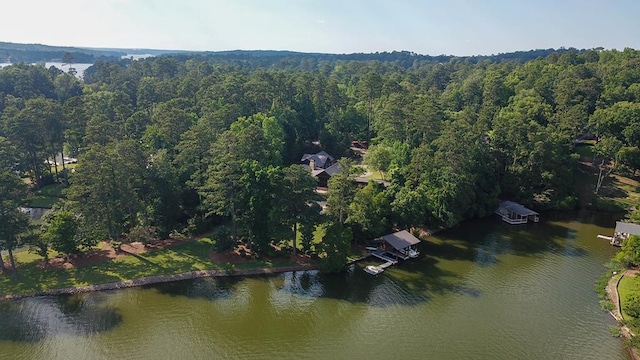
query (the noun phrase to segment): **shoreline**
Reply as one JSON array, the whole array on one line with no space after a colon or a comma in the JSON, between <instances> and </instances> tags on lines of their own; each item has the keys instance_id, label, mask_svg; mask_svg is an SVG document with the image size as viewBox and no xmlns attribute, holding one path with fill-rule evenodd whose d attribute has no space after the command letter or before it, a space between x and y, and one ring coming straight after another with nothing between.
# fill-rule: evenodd
<instances>
[{"instance_id":1,"label":"shoreline","mask_svg":"<svg viewBox=\"0 0 640 360\"><path fill-rule=\"evenodd\" d=\"M630 271L625 269L625 271L615 275L610 278L606 288L609 299L614 305L614 309L607 312L615 319L623 338L629 340L635 336L628 326L624 324L624 319L621 310L620 298L618 290L618 286L623 277ZM640 360L640 353L634 347L630 346L628 349L632 359L636 360Z\"/></svg>"},{"instance_id":2,"label":"shoreline","mask_svg":"<svg viewBox=\"0 0 640 360\"><path fill-rule=\"evenodd\" d=\"M46 290L31 293L3 295L0 300L4 301L11 300L15 300L32 297L74 294L121 289L163 283L209 277L223 277L242 276L265 275L275 274L294 271L318 270L318 266L313 264L272 268L259 268L235 270L231 272L223 269L209 270L198 270L178 274L160 275L156 275L102 284ZM353 262L361 260L359 259Z\"/></svg>"}]
</instances>

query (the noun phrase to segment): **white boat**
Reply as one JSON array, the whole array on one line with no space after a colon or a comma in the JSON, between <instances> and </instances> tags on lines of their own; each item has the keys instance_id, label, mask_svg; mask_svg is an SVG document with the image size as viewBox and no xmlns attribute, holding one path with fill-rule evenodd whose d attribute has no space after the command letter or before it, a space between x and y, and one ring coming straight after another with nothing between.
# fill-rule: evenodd
<instances>
[{"instance_id":1,"label":"white boat","mask_svg":"<svg viewBox=\"0 0 640 360\"><path fill-rule=\"evenodd\" d=\"M369 246L365 247L366 250L371 251L377 251L378 249L377 247Z\"/></svg>"},{"instance_id":2,"label":"white boat","mask_svg":"<svg viewBox=\"0 0 640 360\"><path fill-rule=\"evenodd\" d=\"M402 249L397 251L404 255L409 257L410 258L416 258L420 255L419 251L413 248L408 248L410 249Z\"/></svg>"},{"instance_id":3,"label":"white boat","mask_svg":"<svg viewBox=\"0 0 640 360\"><path fill-rule=\"evenodd\" d=\"M384 270L383 268L378 266L373 265L369 265L364 268L364 271L372 275L377 275L383 272Z\"/></svg>"}]
</instances>

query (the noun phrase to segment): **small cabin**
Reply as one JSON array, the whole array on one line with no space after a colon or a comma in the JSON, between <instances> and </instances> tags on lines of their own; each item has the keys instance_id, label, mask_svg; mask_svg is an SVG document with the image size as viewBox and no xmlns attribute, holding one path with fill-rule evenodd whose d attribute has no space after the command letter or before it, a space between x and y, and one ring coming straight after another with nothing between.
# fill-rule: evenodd
<instances>
[{"instance_id":1,"label":"small cabin","mask_svg":"<svg viewBox=\"0 0 640 360\"><path fill-rule=\"evenodd\" d=\"M523 205L510 201L502 201L499 205L495 212L499 216L503 219L502 220L510 224L525 224L530 220L533 222L539 222L539 214L536 212L523 206Z\"/></svg>"},{"instance_id":2,"label":"small cabin","mask_svg":"<svg viewBox=\"0 0 640 360\"><path fill-rule=\"evenodd\" d=\"M622 246L623 241L627 239L633 235L640 235L640 225L632 223L621 222L616 222L616 226L614 231L614 235L610 243L615 246Z\"/></svg>"}]
</instances>

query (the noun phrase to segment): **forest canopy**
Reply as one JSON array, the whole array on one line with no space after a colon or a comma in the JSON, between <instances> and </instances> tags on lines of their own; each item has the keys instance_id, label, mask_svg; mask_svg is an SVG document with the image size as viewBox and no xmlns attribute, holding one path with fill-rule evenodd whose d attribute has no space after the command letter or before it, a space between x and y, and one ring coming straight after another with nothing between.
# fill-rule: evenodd
<instances>
[{"instance_id":1,"label":"forest canopy","mask_svg":"<svg viewBox=\"0 0 640 360\"><path fill-rule=\"evenodd\" d=\"M220 223L229 223L231 237L244 240L258 251L264 251L270 243L301 236L305 245L319 221L330 221L335 238L369 239L396 228L455 225L466 219L488 216L501 198L515 200L539 208L571 208L577 205L574 183L577 143L585 139L597 140L596 150L603 159L634 169L640 164L640 52L630 49L619 51L561 49L470 58L421 56L408 52L335 56L277 53L272 56L242 56L233 53L162 56L140 60L98 61L86 71L82 80L53 68L19 63L0 69L0 171L7 176L29 176L34 189L57 181L68 187L64 215L82 224L78 238L128 240L145 233L165 236L174 231L199 231ZM340 160L343 175L329 183L327 220L322 220L310 204L318 200L313 179L300 164L301 155L323 150ZM380 171L388 187L375 182L358 188L352 180L360 175L350 163L361 161L351 147L355 143L369 148L363 162L369 171ZM78 157L78 165L72 170L50 165L52 159L59 157ZM0 248L12 248L17 241L0 239ZM5 206L17 206L15 198Z\"/></svg>"}]
</instances>

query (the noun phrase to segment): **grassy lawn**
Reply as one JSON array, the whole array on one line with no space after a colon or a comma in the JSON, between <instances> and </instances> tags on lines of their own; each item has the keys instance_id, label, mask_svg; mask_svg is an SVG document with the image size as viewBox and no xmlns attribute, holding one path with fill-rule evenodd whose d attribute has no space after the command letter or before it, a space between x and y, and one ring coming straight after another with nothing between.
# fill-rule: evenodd
<instances>
[{"instance_id":1,"label":"grassy lawn","mask_svg":"<svg viewBox=\"0 0 640 360\"><path fill-rule=\"evenodd\" d=\"M593 147L593 143L583 143L585 144L576 145L574 148L575 152L579 154L582 158L592 159L594 155Z\"/></svg>"},{"instance_id":2,"label":"grassy lawn","mask_svg":"<svg viewBox=\"0 0 640 360\"><path fill-rule=\"evenodd\" d=\"M579 163L575 180L581 206L595 210L606 211L624 211L631 206L635 206L640 199L640 184L637 180L623 176L612 174L605 178L597 195L595 193L595 189L598 177L599 171L597 167L590 166Z\"/></svg>"},{"instance_id":3,"label":"grassy lawn","mask_svg":"<svg viewBox=\"0 0 640 360\"><path fill-rule=\"evenodd\" d=\"M140 255L134 255L71 269L58 269L44 270L36 266L41 258L25 250L15 254L18 264L18 276L0 276L0 295L30 293L59 288L107 283L156 275L175 274L198 270L208 270L225 269L225 264L215 262L209 258L209 254L213 244L211 239L203 238L196 241L185 242L171 247L156 250ZM291 266L296 264L289 261L268 261L264 260L235 264L236 269Z\"/></svg>"},{"instance_id":4,"label":"grassy lawn","mask_svg":"<svg viewBox=\"0 0 640 360\"><path fill-rule=\"evenodd\" d=\"M625 320L629 320L633 318L627 314L625 310L625 302L633 295L640 295L640 276L636 277L624 276L621 280L618 287L618 292L619 292L622 314ZM628 326L637 334L640 330L637 326L638 321L628 321Z\"/></svg>"},{"instance_id":5,"label":"grassy lawn","mask_svg":"<svg viewBox=\"0 0 640 360\"><path fill-rule=\"evenodd\" d=\"M380 171L373 171L367 167L363 165L359 165L362 166L367 172L361 176L368 179L379 180L386 180L383 173Z\"/></svg>"},{"instance_id":6,"label":"grassy lawn","mask_svg":"<svg viewBox=\"0 0 640 360\"><path fill-rule=\"evenodd\" d=\"M313 234L314 236L311 244L313 245L321 243L322 239L324 236L326 232L325 228L322 226L318 226L315 230ZM297 248L301 250L302 250L302 235L300 231L298 231L297 234L296 238Z\"/></svg>"},{"instance_id":7,"label":"grassy lawn","mask_svg":"<svg viewBox=\"0 0 640 360\"><path fill-rule=\"evenodd\" d=\"M61 184L54 184L52 185L48 185L37 191L30 197L28 206L33 207L50 208L59 201L65 197L62 192L64 188Z\"/></svg>"}]
</instances>

